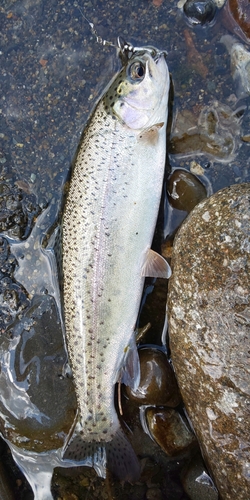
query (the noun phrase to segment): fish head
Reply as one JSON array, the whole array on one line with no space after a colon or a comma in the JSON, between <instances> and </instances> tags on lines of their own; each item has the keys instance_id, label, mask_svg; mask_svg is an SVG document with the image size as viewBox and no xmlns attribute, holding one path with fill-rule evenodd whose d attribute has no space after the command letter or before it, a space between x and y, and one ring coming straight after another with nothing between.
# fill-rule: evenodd
<instances>
[{"instance_id":1,"label":"fish head","mask_svg":"<svg viewBox=\"0 0 250 500\"><path fill-rule=\"evenodd\" d=\"M168 67L166 61L165 53L152 47L133 49L132 55L125 61L124 66L120 72L116 77L105 97L105 103L118 120L131 129L142 130L161 122L166 122L167 118L167 113L169 86L170 81Z\"/></svg>"}]
</instances>

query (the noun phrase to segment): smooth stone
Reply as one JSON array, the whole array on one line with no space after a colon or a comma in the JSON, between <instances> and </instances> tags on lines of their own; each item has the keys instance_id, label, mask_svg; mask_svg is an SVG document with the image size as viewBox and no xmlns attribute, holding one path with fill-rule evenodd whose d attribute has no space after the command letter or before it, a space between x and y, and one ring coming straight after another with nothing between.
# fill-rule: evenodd
<instances>
[{"instance_id":1,"label":"smooth stone","mask_svg":"<svg viewBox=\"0 0 250 500\"><path fill-rule=\"evenodd\" d=\"M218 492L215 486L206 469L206 467L200 453L197 453L190 461L181 473L183 486L185 491L190 499L191 500L218 500Z\"/></svg>"},{"instance_id":2,"label":"smooth stone","mask_svg":"<svg viewBox=\"0 0 250 500\"><path fill-rule=\"evenodd\" d=\"M0 404L1 422L0 429L3 436L15 445L27 450L37 452L43 452L63 446L66 437L74 420L76 401L72 379L63 375L67 356L64 348L62 332L54 298L48 295L35 296L21 317L16 320L0 338Z\"/></svg>"},{"instance_id":3,"label":"smooth stone","mask_svg":"<svg viewBox=\"0 0 250 500\"><path fill-rule=\"evenodd\" d=\"M195 446L197 441L193 433L189 429L183 418L178 412L174 410L155 408L147 408L145 413L147 425L151 436L168 456L175 456L180 454Z\"/></svg>"},{"instance_id":4,"label":"smooth stone","mask_svg":"<svg viewBox=\"0 0 250 500\"><path fill-rule=\"evenodd\" d=\"M202 449L203 455L213 476L222 500L245 500L249 498L250 486L250 417L249 413L250 393L249 373L250 307L249 269L250 239L250 184L238 184L224 189L197 205L182 225L174 241L172 261L171 265L173 273L169 283L168 307L170 344L172 359L178 382L187 411Z\"/></svg>"},{"instance_id":5,"label":"smooth stone","mask_svg":"<svg viewBox=\"0 0 250 500\"><path fill-rule=\"evenodd\" d=\"M164 237L168 239L165 243L169 242L169 237L172 240L176 231L188 214L196 205L210 194L211 194L211 187L206 177L202 176L206 186L191 172L191 168L198 168L199 164L195 161L191 161L190 166L190 172L182 168L175 169L168 179L166 185L168 205L167 210L167 218L164 230ZM162 251L165 258L172 257L166 253L166 245L164 244L162 248Z\"/></svg>"},{"instance_id":6,"label":"smooth stone","mask_svg":"<svg viewBox=\"0 0 250 500\"><path fill-rule=\"evenodd\" d=\"M139 349L140 371L140 382L137 390L135 391L128 387L126 387L126 392L129 398L141 405L165 405L171 407L176 407L181 402L181 398L179 392L174 373L166 355L159 349L143 347Z\"/></svg>"},{"instance_id":7,"label":"smooth stone","mask_svg":"<svg viewBox=\"0 0 250 500\"><path fill-rule=\"evenodd\" d=\"M190 23L195 24L199 24L203 25L212 22L214 18L217 8L213 0L187 0L184 5L183 10Z\"/></svg>"},{"instance_id":8,"label":"smooth stone","mask_svg":"<svg viewBox=\"0 0 250 500\"><path fill-rule=\"evenodd\" d=\"M184 211L189 212L202 200L207 197L207 192L205 187L200 180L189 172L183 169L175 169L167 181L167 189L168 199L171 206L176 209Z\"/></svg>"}]
</instances>

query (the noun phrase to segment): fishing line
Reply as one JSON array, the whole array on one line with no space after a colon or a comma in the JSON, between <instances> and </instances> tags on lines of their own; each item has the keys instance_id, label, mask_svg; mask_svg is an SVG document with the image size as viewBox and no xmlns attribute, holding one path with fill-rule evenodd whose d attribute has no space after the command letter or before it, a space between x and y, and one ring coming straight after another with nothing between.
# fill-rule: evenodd
<instances>
[{"instance_id":1,"label":"fishing line","mask_svg":"<svg viewBox=\"0 0 250 500\"><path fill-rule=\"evenodd\" d=\"M80 12L82 16L86 21L89 25L92 33L96 39L96 42L104 46L110 46L115 48L118 49L121 58L123 62L125 62L129 60L138 48L134 48L132 44L127 43L122 37L117 37L117 44L115 44L99 36L94 24L85 16L80 6L79 6L78 2L74 2L74 6L76 6Z\"/></svg>"},{"instance_id":2,"label":"fishing line","mask_svg":"<svg viewBox=\"0 0 250 500\"><path fill-rule=\"evenodd\" d=\"M111 46L117 49L118 48L120 49L119 45L119 41L117 45L116 45L109 41L105 39L104 39L100 36L98 34L94 24L90 21L88 19L84 14L82 10L77 2L74 3L74 4L79 10L84 19L86 20L90 27L92 33L96 39L96 42L104 46Z\"/></svg>"}]
</instances>

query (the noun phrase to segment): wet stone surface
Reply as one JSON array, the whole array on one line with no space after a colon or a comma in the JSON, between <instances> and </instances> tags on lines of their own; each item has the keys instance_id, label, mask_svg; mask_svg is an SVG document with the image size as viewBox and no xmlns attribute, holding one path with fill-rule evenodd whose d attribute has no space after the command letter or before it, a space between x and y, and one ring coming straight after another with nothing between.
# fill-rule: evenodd
<instances>
[{"instance_id":1,"label":"wet stone surface","mask_svg":"<svg viewBox=\"0 0 250 500\"><path fill-rule=\"evenodd\" d=\"M191 500L219 500L218 492L211 478L206 471L206 467L202 458L199 452L193 456L189 463L184 468L181 474L184 488Z\"/></svg>"},{"instance_id":2,"label":"wet stone surface","mask_svg":"<svg viewBox=\"0 0 250 500\"><path fill-rule=\"evenodd\" d=\"M189 449L197 446L197 441L184 418L176 411L171 409L147 408L146 413L146 419L149 430L153 438L168 456L176 456Z\"/></svg>"},{"instance_id":3,"label":"wet stone surface","mask_svg":"<svg viewBox=\"0 0 250 500\"><path fill-rule=\"evenodd\" d=\"M169 284L168 306L171 355L185 405L207 462L211 470L220 493L223 500L245 500L249 495L250 484L249 427L249 406L250 402L249 381L249 331L250 311L249 301L250 205L250 184L240 184L220 191L207 200L200 203L191 213L181 227L174 242L172 265L173 274Z\"/></svg>"},{"instance_id":4,"label":"wet stone surface","mask_svg":"<svg viewBox=\"0 0 250 500\"><path fill-rule=\"evenodd\" d=\"M167 182L167 190L168 198L169 202L172 207L189 213L200 201L207 197L207 192L205 187L200 180L189 172L182 169L176 169L169 178Z\"/></svg>"},{"instance_id":5,"label":"wet stone surface","mask_svg":"<svg viewBox=\"0 0 250 500\"><path fill-rule=\"evenodd\" d=\"M126 393L130 399L135 401L141 405L166 405L170 407L176 407L181 401L175 377L173 371L166 354L158 349L146 347L139 349L140 370L140 383L138 388L135 392L131 387L126 387Z\"/></svg>"},{"instance_id":6,"label":"wet stone surface","mask_svg":"<svg viewBox=\"0 0 250 500\"><path fill-rule=\"evenodd\" d=\"M41 207L38 206L35 195L32 191L32 187L27 183L21 181L15 180L15 176L10 176L5 168L1 168L0 181L0 233L4 232L5 234L14 239L25 239L30 233L34 219L41 211Z\"/></svg>"},{"instance_id":7,"label":"wet stone surface","mask_svg":"<svg viewBox=\"0 0 250 500\"><path fill-rule=\"evenodd\" d=\"M67 358L62 341L62 337L56 316L54 298L45 295L44 297L35 296L25 311L25 315L12 323L0 339L0 353L1 363L0 384L2 389L0 399L0 410L1 428L6 438L16 445L28 450L39 452L61 447L70 428L70 422L74 417L74 409L76 405L72 379L63 376L63 369Z\"/></svg>"},{"instance_id":8,"label":"wet stone surface","mask_svg":"<svg viewBox=\"0 0 250 500\"><path fill-rule=\"evenodd\" d=\"M199 24L204 25L204 24L212 22L216 13L216 5L213 0L187 0L185 4L183 9L185 14L190 22L194 24Z\"/></svg>"}]
</instances>

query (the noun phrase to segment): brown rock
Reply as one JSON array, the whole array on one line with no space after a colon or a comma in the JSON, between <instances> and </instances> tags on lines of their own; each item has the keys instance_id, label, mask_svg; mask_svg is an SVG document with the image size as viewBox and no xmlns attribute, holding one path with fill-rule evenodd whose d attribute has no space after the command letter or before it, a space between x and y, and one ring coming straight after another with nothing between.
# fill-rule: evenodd
<instances>
[{"instance_id":1,"label":"brown rock","mask_svg":"<svg viewBox=\"0 0 250 500\"><path fill-rule=\"evenodd\" d=\"M249 0L228 0L225 5L224 9L222 11L222 21L225 27L235 35L239 37L246 43L250 44L250 5Z\"/></svg>"},{"instance_id":2,"label":"brown rock","mask_svg":"<svg viewBox=\"0 0 250 500\"><path fill-rule=\"evenodd\" d=\"M138 350L140 363L140 383L136 391L135 391L128 386L126 388L126 392L130 399L133 400L139 404L156 405L165 405L171 407L177 406L181 400L173 370L172 369L166 355L159 349L144 347Z\"/></svg>"},{"instance_id":3,"label":"brown rock","mask_svg":"<svg viewBox=\"0 0 250 500\"><path fill-rule=\"evenodd\" d=\"M175 169L167 181L167 189L168 199L170 204L173 208L187 212L189 212L202 200L207 197L207 193L205 187L200 180L191 173L183 169Z\"/></svg>"},{"instance_id":4,"label":"brown rock","mask_svg":"<svg viewBox=\"0 0 250 500\"><path fill-rule=\"evenodd\" d=\"M180 454L195 446L197 442L195 437L188 427L184 420L178 412L174 410L155 408L147 408L146 413L146 419L150 434L168 456L175 456Z\"/></svg>"},{"instance_id":5,"label":"brown rock","mask_svg":"<svg viewBox=\"0 0 250 500\"><path fill-rule=\"evenodd\" d=\"M170 341L173 362L182 396L208 465L223 500L245 500L250 497L250 419L249 410L250 398L249 353L250 292L249 285L250 219L250 184L240 184L224 189L196 206L181 227L174 242L172 264L173 274L169 284L169 295L168 300Z\"/></svg>"}]
</instances>

